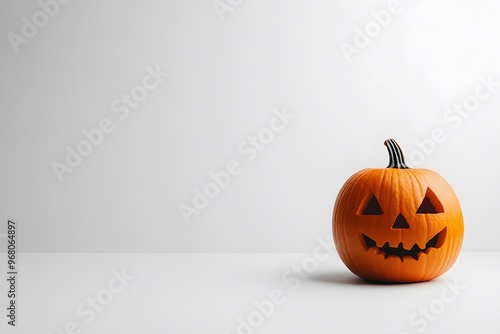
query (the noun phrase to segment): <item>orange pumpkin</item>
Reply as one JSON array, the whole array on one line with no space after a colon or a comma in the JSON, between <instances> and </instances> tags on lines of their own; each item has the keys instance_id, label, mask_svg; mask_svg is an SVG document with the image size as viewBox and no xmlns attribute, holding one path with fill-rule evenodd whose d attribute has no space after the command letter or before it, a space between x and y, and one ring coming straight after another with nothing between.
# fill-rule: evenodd
<instances>
[{"instance_id":1,"label":"orange pumpkin","mask_svg":"<svg viewBox=\"0 0 500 334\"><path fill-rule=\"evenodd\" d=\"M340 191L335 203L333 215L333 235L336 248L341 259L352 272L365 280L383 282L410 282L425 281L438 277L449 269L455 261L460 251L464 230L461 208L457 197L449 183L437 173L431 170L410 168L405 164L403 153L393 138L385 141L390 157L390 162L387 168L373 168L361 170L349 178Z\"/></svg>"}]
</instances>

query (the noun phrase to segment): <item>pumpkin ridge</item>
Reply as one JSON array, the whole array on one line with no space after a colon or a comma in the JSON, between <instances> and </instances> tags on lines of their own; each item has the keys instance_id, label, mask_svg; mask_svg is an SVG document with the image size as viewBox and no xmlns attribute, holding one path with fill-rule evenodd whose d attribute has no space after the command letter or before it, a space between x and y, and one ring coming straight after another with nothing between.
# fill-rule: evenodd
<instances>
[{"instance_id":1,"label":"pumpkin ridge","mask_svg":"<svg viewBox=\"0 0 500 334\"><path fill-rule=\"evenodd\" d=\"M350 177L346 183L341 189L339 196L336 202L333 215L335 220L337 215L343 215L347 209L347 205L342 205L342 201L348 201L348 200L356 188L357 183L361 181L366 174L374 169L365 169L356 173ZM349 263L348 267L353 267L354 271L360 272L356 265L354 265L355 261L354 262L350 253L347 249L348 243L345 231L345 225L340 226L333 224L334 235L340 236L341 247L343 255L347 257ZM340 232L335 230L339 228L342 230ZM337 243L336 238L334 238L334 242ZM340 213L337 209L341 209Z\"/></svg>"}]
</instances>

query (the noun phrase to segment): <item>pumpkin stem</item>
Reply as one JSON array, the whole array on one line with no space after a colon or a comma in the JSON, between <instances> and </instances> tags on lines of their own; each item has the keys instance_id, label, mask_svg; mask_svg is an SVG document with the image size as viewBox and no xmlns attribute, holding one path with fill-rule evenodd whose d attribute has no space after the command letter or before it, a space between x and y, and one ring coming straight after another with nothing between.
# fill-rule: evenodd
<instances>
[{"instance_id":1,"label":"pumpkin stem","mask_svg":"<svg viewBox=\"0 0 500 334\"><path fill-rule=\"evenodd\" d=\"M408 169L410 168L405 164L404 156L402 151L400 147L394 139L390 138L384 142L384 144L387 148L389 153L389 164L386 168Z\"/></svg>"}]
</instances>

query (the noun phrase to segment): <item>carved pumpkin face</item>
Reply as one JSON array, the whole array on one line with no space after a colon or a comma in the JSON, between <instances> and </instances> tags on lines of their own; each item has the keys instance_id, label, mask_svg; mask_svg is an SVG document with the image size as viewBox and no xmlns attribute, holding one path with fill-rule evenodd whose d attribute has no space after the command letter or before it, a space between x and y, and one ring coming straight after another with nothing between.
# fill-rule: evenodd
<instances>
[{"instance_id":1,"label":"carved pumpkin face","mask_svg":"<svg viewBox=\"0 0 500 334\"><path fill-rule=\"evenodd\" d=\"M404 163L403 154L395 141L392 139L385 142L390 154L390 163L387 169L365 169L354 174L344 185L340 191L335 204L333 218L333 232L336 248L342 260L353 273L367 280L385 282L412 282L429 280L441 275L453 265L460 251L464 231L462 214L458 199L450 185L438 173L424 169L410 169Z\"/></svg>"}]
</instances>

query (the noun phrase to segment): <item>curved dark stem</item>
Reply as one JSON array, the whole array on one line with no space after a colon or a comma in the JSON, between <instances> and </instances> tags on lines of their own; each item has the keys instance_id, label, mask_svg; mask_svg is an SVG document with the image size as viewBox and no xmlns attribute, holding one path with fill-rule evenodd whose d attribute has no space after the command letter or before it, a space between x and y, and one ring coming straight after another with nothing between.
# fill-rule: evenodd
<instances>
[{"instance_id":1,"label":"curved dark stem","mask_svg":"<svg viewBox=\"0 0 500 334\"><path fill-rule=\"evenodd\" d=\"M389 165L386 167L389 168L407 169L409 168L405 163L404 156L402 151L400 147L395 140L391 138L385 141L384 144L387 148L389 153Z\"/></svg>"}]
</instances>

